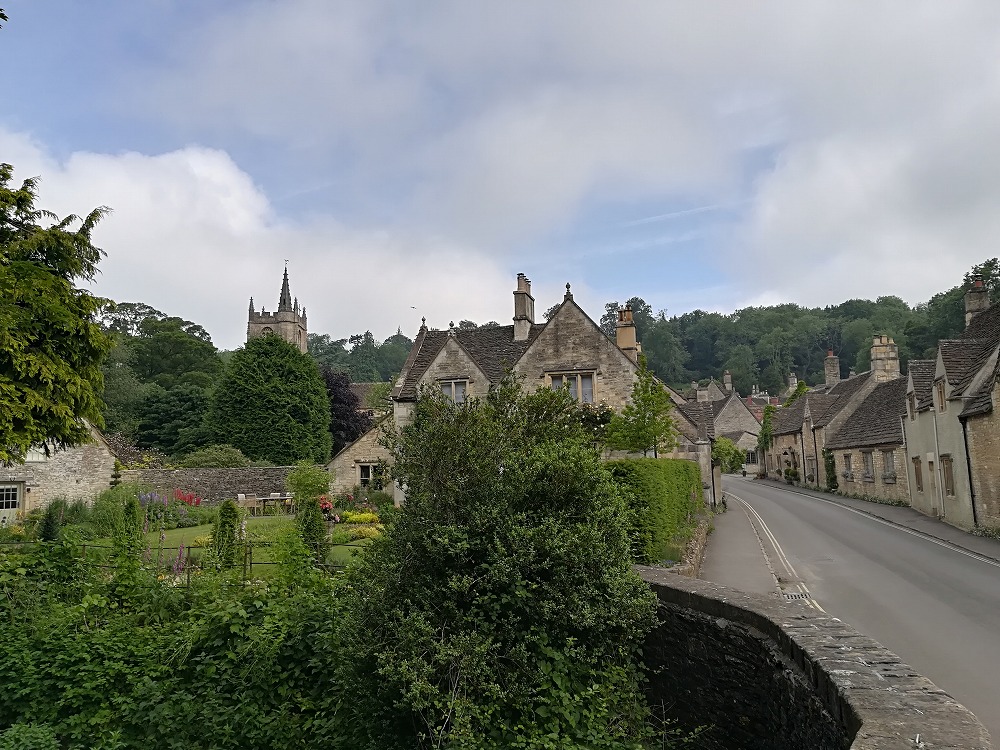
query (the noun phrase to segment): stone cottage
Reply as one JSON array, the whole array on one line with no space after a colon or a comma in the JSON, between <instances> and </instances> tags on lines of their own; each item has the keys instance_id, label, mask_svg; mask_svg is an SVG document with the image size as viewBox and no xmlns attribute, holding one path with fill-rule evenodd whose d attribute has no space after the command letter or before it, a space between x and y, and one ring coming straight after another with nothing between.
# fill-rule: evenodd
<instances>
[{"instance_id":1,"label":"stone cottage","mask_svg":"<svg viewBox=\"0 0 1000 750\"><path fill-rule=\"evenodd\" d=\"M786 469L791 469L803 484L821 487L827 486L823 451L827 446L828 439L832 438L877 385L900 377L898 347L890 336L875 335L871 349L872 370L841 380L839 358L829 351L824 364L825 382L803 394L790 405L779 409L773 420L772 431L774 438L772 446L764 457L764 472L774 478L782 478Z\"/></svg>"},{"instance_id":2,"label":"stone cottage","mask_svg":"<svg viewBox=\"0 0 1000 750\"><path fill-rule=\"evenodd\" d=\"M976 280L965 296L966 328L958 339L939 341L936 359L912 362L908 379L906 432L907 454L906 468L913 507L962 528L1000 527L1000 423L995 412L998 395L998 354L1000 350L1000 306L990 306L989 295L981 280Z\"/></svg>"},{"instance_id":3,"label":"stone cottage","mask_svg":"<svg viewBox=\"0 0 1000 750\"><path fill-rule=\"evenodd\" d=\"M515 292L513 325L462 329L432 330L423 323L393 391L393 424L399 428L410 422L420 389L431 386L456 401L485 396L509 370L521 379L525 390L565 387L581 403L603 403L618 411L628 403L636 376L640 348L630 307L620 310L615 340L610 339L574 300L569 283L562 302L546 323L536 323L530 279L519 273ZM379 468L392 460L390 454L378 441L381 426L377 426L341 451L327 465L335 475L332 486L335 492L344 492L356 485L377 484ZM698 449L697 427L689 422L685 427L693 439L686 438L684 458L704 454L704 448ZM664 385L675 405L685 403L681 396ZM403 501L403 492L397 487L392 489L397 502ZM710 479L710 441L706 441L709 465L707 475Z\"/></svg>"},{"instance_id":4,"label":"stone cottage","mask_svg":"<svg viewBox=\"0 0 1000 750\"><path fill-rule=\"evenodd\" d=\"M877 384L826 443L826 447L834 456L840 491L849 494L857 494L874 499L910 504L909 485L907 479L903 424L906 412L907 379L896 378Z\"/></svg>"},{"instance_id":5,"label":"stone cottage","mask_svg":"<svg viewBox=\"0 0 1000 750\"><path fill-rule=\"evenodd\" d=\"M29 451L25 463L0 470L0 520L0 524L11 524L18 515L46 507L53 499L62 498L72 501L81 499L91 501L101 492L109 488L114 470L116 458L100 431L88 423L90 442L77 447L55 450L47 457L43 450L36 448Z\"/></svg>"}]
</instances>

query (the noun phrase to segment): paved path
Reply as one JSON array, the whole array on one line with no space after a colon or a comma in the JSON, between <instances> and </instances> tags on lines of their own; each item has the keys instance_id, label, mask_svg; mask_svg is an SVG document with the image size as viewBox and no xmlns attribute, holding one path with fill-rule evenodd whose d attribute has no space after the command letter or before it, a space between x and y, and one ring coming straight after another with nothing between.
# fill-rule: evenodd
<instances>
[{"instance_id":1,"label":"paved path","mask_svg":"<svg viewBox=\"0 0 1000 750\"><path fill-rule=\"evenodd\" d=\"M748 590L770 593L830 612L886 646L975 712L996 738L1000 733L1000 543L967 534L907 508L884 506L791 488L772 482L727 477L724 484L730 498L728 512L715 519L716 532L710 537L702 578Z\"/></svg>"}]
</instances>

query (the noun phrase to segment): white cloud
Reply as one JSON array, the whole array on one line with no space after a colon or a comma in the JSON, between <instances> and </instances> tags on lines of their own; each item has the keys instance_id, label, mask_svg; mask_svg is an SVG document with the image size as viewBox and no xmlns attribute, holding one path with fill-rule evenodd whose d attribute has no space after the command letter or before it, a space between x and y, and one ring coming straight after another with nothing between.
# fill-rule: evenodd
<instances>
[{"instance_id":1,"label":"white cloud","mask_svg":"<svg viewBox=\"0 0 1000 750\"><path fill-rule=\"evenodd\" d=\"M477 321L510 319L514 280L493 263L449 242L382 231L354 230L327 218L292 224L275 216L264 193L221 151L192 147L161 155L76 153L60 164L28 136L0 131L0 151L16 165L15 180L42 174L39 204L61 215L86 212L100 204L114 209L95 232L95 242L108 252L95 286L96 292L120 301L143 301L168 313L186 317L204 325L219 348L235 348L244 340L248 299L252 294L258 307L276 307L284 258L288 259L292 291L308 309L311 331L341 337L371 329L378 339L393 334L399 325L412 338L423 315L431 326L444 327L458 314Z\"/></svg>"}]
</instances>

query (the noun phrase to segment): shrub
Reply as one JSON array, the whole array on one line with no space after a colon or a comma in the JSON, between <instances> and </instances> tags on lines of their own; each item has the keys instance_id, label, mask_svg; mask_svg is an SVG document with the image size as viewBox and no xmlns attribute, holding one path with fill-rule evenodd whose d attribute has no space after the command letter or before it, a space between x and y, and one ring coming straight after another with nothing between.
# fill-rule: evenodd
<instances>
[{"instance_id":1,"label":"shrub","mask_svg":"<svg viewBox=\"0 0 1000 750\"><path fill-rule=\"evenodd\" d=\"M631 512L629 518L632 555L637 562L648 564L670 559L678 548L685 544L696 524L696 514L703 508L703 497L699 466L694 462L676 459L626 459L608 462L606 466L620 486L625 489Z\"/></svg>"},{"instance_id":2,"label":"shrub","mask_svg":"<svg viewBox=\"0 0 1000 750\"><path fill-rule=\"evenodd\" d=\"M38 531L38 536L41 541L50 542L54 542L58 538L60 529L60 517L62 509L65 507L65 500L62 503L54 502L47 506L44 512Z\"/></svg>"},{"instance_id":3,"label":"shrub","mask_svg":"<svg viewBox=\"0 0 1000 750\"><path fill-rule=\"evenodd\" d=\"M655 618L655 597L632 569L628 544L627 510L620 491L602 465L590 434L582 429L569 393L544 389L525 396L509 377L487 396L458 404L428 391L417 402L414 421L386 441L397 448L392 477L408 488L407 503L389 533L372 540L348 569L344 600L343 649L351 654L339 671L343 707L337 718L347 746L361 750L391 747L472 747L482 750L505 748L582 747L622 748L639 746L647 709L642 697L636 655Z\"/></svg>"},{"instance_id":4,"label":"shrub","mask_svg":"<svg viewBox=\"0 0 1000 750\"><path fill-rule=\"evenodd\" d=\"M224 567L231 567L235 565L238 555L238 545L237 530L239 523L239 513L237 505L231 500L226 500L220 506L218 517L212 536L212 548L220 564Z\"/></svg>"},{"instance_id":5,"label":"shrub","mask_svg":"<svg viewBox=\"0 0 1000 750\"><path fill-rule=\"evenodd\" d=\"M301 507L304 501L311 499L316 499L329 493L329 485L332 477L323 467L306 462L299 462L287 475L285 484L288 492L294 495L297 504Z\"/></svg>"},{"instance_id":6,"label":"shrub","mask_svg":"<svg viewBox=\"0 0 1000 750\"><path fill-rule=\"evenodd\" d=\"M318 562L325 560L329 552L329 546L326 536L326 526L319 502L316 498L312 497L299 504L296 521L304 544L315 557Z\"/></svg>"},{"instance_id":7,"label":"shrub","mask_svg":"<svg viewBox=\"0 0 1000 750\"><path fill-rule=\"evenodd\" d=\"M54 731L47 724L34 724L16 723L0 733L0 750L60 750L60 745Z\"/></svg>"},{"instance_id":8,"label":"shrub","mask_svg":"<svg viewBox=\"0 0 1000 750\"><path fill-rule=\"evenodd\" d=\"M251 460L238 449L230 445L218 444L205 447L187 454L176 464L183 468L236 468L247 467L251 466Z\"/></svg>"},{"instance_id":9,"label":"shrub","mask_svg":"<svg viewBox=\"0 0 1000 750\"><path fill-rule=\"evenodd\" d=\"M124 521L123 510L126 499L132 497L138 499L140 492L140 486L130 483L122 483L113 488L103 491L95 501L91 511L91 521L101 537L111 537L121 530Z\"/></svg>"},{"instance_id":10,"label":"shrub","mask_svg":"<svg viewBox=\"0 0 1000 750\"><path fill-rule=\"evenodd\" d=\"M348 528L349 540L371 539L381 536L382 532L380 527L376 526L354 526L349 529Z\"/></svg>"},{"instance_id":11,"label":"shrub","mask_svg":"<svg viewBox=\"0 0 1000 750\"><path fill-rule=\"evenodd\" d=\"M345 511L342 516L343 523L354 524L365 524L378 523L380 519L377 513L365 512Z\"/></svg>"}]
</instances>

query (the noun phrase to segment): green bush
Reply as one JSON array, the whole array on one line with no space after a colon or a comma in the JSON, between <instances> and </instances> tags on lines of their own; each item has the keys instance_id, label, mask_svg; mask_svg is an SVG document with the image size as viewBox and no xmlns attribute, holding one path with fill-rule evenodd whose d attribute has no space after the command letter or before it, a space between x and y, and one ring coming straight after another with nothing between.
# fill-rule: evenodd
<instances>
[{"instance_id":1,"label":"green bush","mask_svg":"<svg viewBox=\"0 0 1000 750\"><path fill-rule=\"evenodd\" d=\"M49 725L43 725L16 723L0 733L0 750L60 750L60 746L55 733Z\"/></svg>"},{"instance_id":2,"label":"green bush","mask_svg":"<svg viewBox=\"0 0 1000 750\"><path fill-rule=\"evenodd\" d=\"M697 522L696 517L703 507L703 497L699 466L694 462L676 459L655 459L646 458L611 461L606 464L613 477L626 492L631 512L631 538L633 558L639 563L650 564L673 558L677 549L686 543Z\"/></svg>"},{"instance_id":3,"label":"green bush","mask_svg":"<svg viewBox=\"0 0 1000 750\"><path fill-rule=\"evenodd\" d=\"M345 511L342 516L342 522L350 524L365 524L378 523L380 519L377 513L367 512L363 512Z\"/></svg>"},{"instance_id":4,"label":"green bush","mask_svg":"<svg viewBox=\"0 0 1000 750\"><path fill-rule=\"evenodd\" d=\"M349 540L371 539L381 536L382 532L381 529L376 526L354 526L349 529L348 528Z\"/></svg>"},{"instance_id":5,"label":"green bush","mask_svg":"<svg viewBox=\"0 0 1000 750\"><path fill-rule=\"evenodd\" d=\"M317 497L306 498L306 499L298 505L298 512L296 520L302 540L308 550L314 555L316 560L320 562L326 559L329 552L329 546L326 533L326 525Z\"/></svg>"},{"instance_id":6,"label":"green bush","mask_svg":"<svg viewBox=\"0 0 1000 750\"><path fill-rule=\"evenodd\" d=\"M239 511L234 501L226 500L220 506L217 520L212 536L212 547L218 561L224 567L231 567L235 565L238 557L238 540L237 533L239 522Z\"/></svg>"},{"instance_id":7,"label":"green bush","mask_svg":"<svg viewBox=\"0 0 1000 750\"><path fill-rule=\"evenodd\" d=\"M230 445L218 444L199 449L188 454L178 461L177 465L183 468L202 468L206 467L223 468L239 468L251 466L251 460L238 449Z\"/></svg>"},{"instance_id":8,"label":"green bush","mask_svg":"<svg viewBox=\"0 0 1000 750\"><path fill-rule=\"evenodd\" d=\"M140 488L137 484L129 483L122 483L113 488L103 491L94 502L91 512L91 522L101 537L111 537L121 530L124 519L123 510L126 499L131 497L138 499L140 492Z\"/></svg>"}]
</instances>

